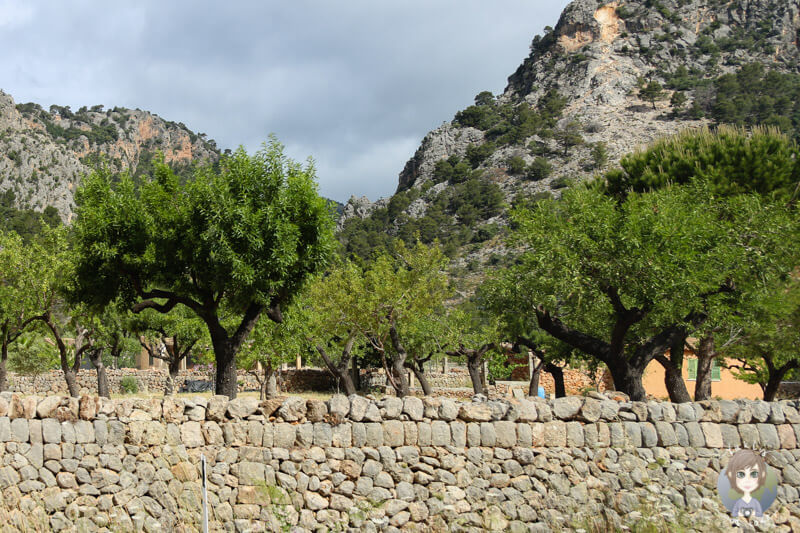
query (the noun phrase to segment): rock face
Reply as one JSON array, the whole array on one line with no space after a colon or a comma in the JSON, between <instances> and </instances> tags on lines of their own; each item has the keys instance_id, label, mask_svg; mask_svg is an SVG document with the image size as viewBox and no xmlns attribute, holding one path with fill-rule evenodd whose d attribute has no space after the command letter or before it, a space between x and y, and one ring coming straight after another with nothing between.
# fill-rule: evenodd
<instances>
[{"instance_id":1,"label":"rock face","mask_svg":"<svg viewBox=\"0 0 800 533\"><path fill-rule=\"evenodd\" d=\"M200 454L205 456L212 530L319 530L334 524L347 531L450 531L454 530L513 531L592 530L623 530L647 516L658 525L685 523L698 531L715 529L731 520L716 492L716 481L730 458L730 447L745 446L765 451L765 461L778 477L777 496L758 529L785 532L800 530L798 495L800 448L800 401L683 403L678 410L670 403L614 401L608 397L522 400L496 410L491 402L455 402L441 398L410 401L334 396L305 412L342 414L335 424L298 418L298 398L286 398L269 420L248 401L207 398L100 400L83 396L79 404L100 406L93 414L81 408L84 418L61 422L53 417L55 405L71 405L69 397L30 398L31 407L0 416L0 451L6 459L0 470L0 489L10 503L4 513L10 530L145 531L197 530L201 481ZM343 406L357 402L357 417L377 411L370 421L355 421ZM613 402L615 409L597 408L604 402ZM198 419L195 408L206 405Z\"/></svg>"},{"instance_id":2,"label":"rock face","mask_svg":"<svg viewBox=\"0 0 800 533\"><path fill-rule=\"evenodd\" d=\"M742 65L757 62L781 72L797 72L800 58L797 37L800 26L800 6L797 1L766 0L731 2L710 2L703 0L633 0L629 1L575 0L564 11L554 29L532 41L530 54L510 77L504 93L488 100L493 105L515 110L502 127L514 124L523 108L540 109L548 92L555 90L567 100L555 126L534 133L526 132L506 143L495 139L504 130L478 129L457 118L431 131L400 173L396 195L410 196L411 202L394 202L403 209L390 217L390 232L424 214L430 205L442 205L444 196L456 186L435 175L436 164L453 156L464 158L468 149L495 142L487 157L470 161L470 165L501 190L508 204L520 195L558 195L566 180L586 179L616 163L620 157L658 138L684 129L710 124L708 119L689 114L673 115L670 100L673 90L683 90L687 99L684 111L697 102L707 106L709 95L708 88L680 87L668 83L680 65L695 77L710 79L738 71ZM372 205L351 198L340 224L343 228L348 218L369 216L375 209L388 206L392 199L383 199ZM584 143L570 148L566 155L554 133L576 121ZM664 98L651 104L639 98L639 85L649 79L667 87ZM521 163L528 169L537 157L548 159L553 171L545 176L519 170ZM478 226L504 224L503 216L464 221L454 212L455 225ZM607 162L595 159L594 151L599 143L605 143ZM487 259L493 250L482 250L487 253L474 252L468 259ZM516 157L518 170L509 162Z\"/></svg>"},{"instance_id":3,"label":"rock face","mask_svg":"<svg viewBox=\"0 0 800 533\"><path fill-rule=\"evenodd\" d=\"M115 171L127 170L133 174L143 165L147 166L157 150L162 152L166 162L176 166L188 166L192 161L215 160L220 156L214 142L190 131L185 125L167 121L146 111L117 108L105 110L98 106L73 112L67 107L51 106L49 112L34 104L16 105L11 96L0 90L0 194L10 190L15 194L16 207L40 210L54 205L63 221L70 222L74 207L73 195L82 177L91 171L95 160L100 155L106 158L109 165Z\"/></svg>"}]
</instances>

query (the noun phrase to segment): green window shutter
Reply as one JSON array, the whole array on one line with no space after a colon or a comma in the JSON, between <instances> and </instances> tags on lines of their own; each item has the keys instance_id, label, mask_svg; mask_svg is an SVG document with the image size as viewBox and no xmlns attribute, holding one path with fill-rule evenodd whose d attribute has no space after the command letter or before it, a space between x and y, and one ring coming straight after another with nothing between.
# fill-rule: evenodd
<instances>
[{"instance_id":1,"label":"green window shutter","mask_svg":"<svg viewBox=\"0 0 800 533\"><path fill-rule=\"evenodd\" d=\"M697 359L687 359L688 367L688 380L696 380L697 376Z\"/></svg>"},{"instance_id":2,"label":"green window shutter","mask_svg":"<svg viewBox=\"0 0 800 533\"><path fill-rule=\"evenodd\" d=\"M711 375L712 381L720 381L721 377L720 372L720 367L717 363L716 360L712 361Z\"/></svg>"}]
</instances>

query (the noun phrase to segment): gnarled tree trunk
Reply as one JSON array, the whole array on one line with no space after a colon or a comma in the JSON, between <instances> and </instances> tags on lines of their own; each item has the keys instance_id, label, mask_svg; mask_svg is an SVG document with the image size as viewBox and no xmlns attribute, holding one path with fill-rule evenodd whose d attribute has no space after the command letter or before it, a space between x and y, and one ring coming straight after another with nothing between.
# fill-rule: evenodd
<instances>
[{"instance_id":1,"label":"gnarled tree trunk","mask_svg":"<svg viewBox=\"0 0 800 533\"><path fill-rule=\"evenodd\" d=\"M110 389L106 369L102 361L102 350L98 349L90 349L87 353L92 364L96 370L98 383L98 395L101 397L110 398Z\"/></svg>"},{"instance_id":2,"label":"gnarled tree trunk","mask_svg":"<svg viewBox=\"0 0 800 533\"><path fill-rule=\"evenodd\" d=\"M682 369L684 361L684 348L686 337L686 332L684 330L674 336L670 345L669 358L663 355L656 356L656 360L661 364L665 372L665 386L671 402L676 403L681 403L690 402L691 398L682 375Z\"/></svg>"},{"instance_id":3,"label":"gnarled tree trunk","mask_svg":"<svg viewBox=\"0 0 800 533\"><path fill-rule=\"evenodd\" d=\"M352 358L352 349L355 342L355 335L351 335L343 348L342 353L338 362L334 362L322 345L317 344L316 348L326 365L328 369L338 381L340 385L345 391L346 395L350 396L358 392L351 373L352 369L350 368L352 359L353 368L355 368L355 358Z\"/></svg>"},{"instance_id":4,"label":"gnarled tree trunk","mask_svg":"<svg viewBox=\"0 0 800 533\"><path fill-rule=\"evenodd\" d=\"M715 349L715 341L713 332L708 332L700 340L697 353L697 371L694 397L695 401L707 400L711 398L711 373L713 361L716 354Z\"/></svg>"},{"instance_id":5,"label":"gnarled tree trunk","mask_svg":"<svg viewBox=\"0 0 800 533\"><path fill-rule=\"evenodd\" d=\"M564 378L563 369L559 367L552 363L547 363L545 366L545 370L552 375L554 380L555 396L557 398L565 397L566 395L565 385Z\"/></svg>"}]
</instances>

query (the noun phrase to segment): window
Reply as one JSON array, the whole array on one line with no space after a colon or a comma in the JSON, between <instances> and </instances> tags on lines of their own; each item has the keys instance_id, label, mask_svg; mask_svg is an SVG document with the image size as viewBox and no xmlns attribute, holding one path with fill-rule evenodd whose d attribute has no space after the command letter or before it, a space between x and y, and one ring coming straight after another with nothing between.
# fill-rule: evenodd
<instances>
[{"instance_id":1,"label":"window","mask_svg":"<svg viewBox=\"0 0 800 533\"><path fill-rule=\"evenodd\" d=\"M697 380L697 365L698 361L695 357L687 360L688 380ZM713 359L711 369L711 381L721 381L721 375L720 373L721 369L716 360Z\"/></svg>"}]
</instances>

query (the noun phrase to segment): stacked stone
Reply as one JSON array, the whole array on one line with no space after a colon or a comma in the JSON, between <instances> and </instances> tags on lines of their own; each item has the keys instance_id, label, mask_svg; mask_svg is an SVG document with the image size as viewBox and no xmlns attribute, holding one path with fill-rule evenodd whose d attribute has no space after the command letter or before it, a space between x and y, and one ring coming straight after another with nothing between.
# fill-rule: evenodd
<instances>
[{"instance_id":1,"label":"stacked stone","mask_svg":"<svg viewBox=\"0 0 800 533\"><path fill-rule=\"evenodd\" d=\"M24 397L0 393L0 479L7 529L41 520L43 529L93 531L199 529L201 495L200 454L208 459L208 492L213 528L224 530L294 529L301 531L338 527L354 531L445 531L488 530L539 531L619 527L638 521L682 522L691 531L729 522L715 490L717 477L729 458L727 447L747 446L767 450L766 461L779 472L778 500L767 515L778 531L800 530L798 499L800 418L798 401L669 403L617 401L603 395L545 400L459 402L444 398L375 398L334 396L327 401L296 398L260 402L254 398L126 399Z\"/></svg>"}]
</instances>

